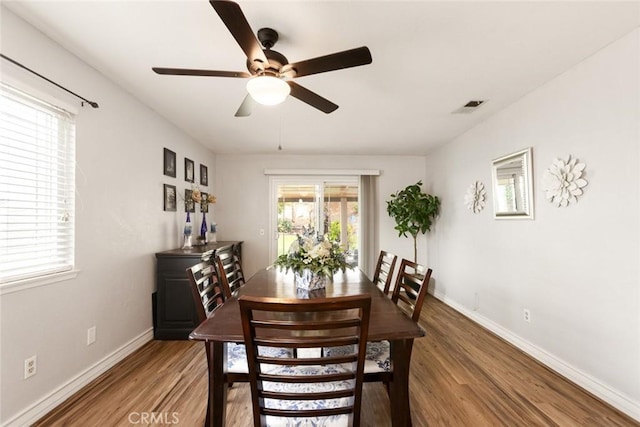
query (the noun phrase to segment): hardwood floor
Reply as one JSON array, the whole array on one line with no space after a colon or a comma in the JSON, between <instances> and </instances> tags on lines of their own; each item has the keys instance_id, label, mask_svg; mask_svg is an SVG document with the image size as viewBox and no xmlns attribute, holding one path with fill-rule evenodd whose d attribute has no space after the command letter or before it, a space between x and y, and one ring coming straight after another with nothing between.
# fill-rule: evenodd
<instances>
[{"instance_id":1,"label":"hardwood floor","mask_svg":"<svg viewBox=\"0 0 640 427\"><path fill-rule=\"evenodd\" d=\"M428 336L415 341L412 358L410 388L413 426L426 426L640 426L634 421L550 371L521 352L429 295L422 310L421 323ZM152 341L104 374L39 421L35 426L165 426L170 424L190 427L203 425L207 387L205 354L202 343L183 341ZM362 413L364 426L390 426L387 392L381 384L365 384ZM228 394L227 426L244 427L251 425L252 417L248 384L235 384Z\"/></svg>"}]
</instances>

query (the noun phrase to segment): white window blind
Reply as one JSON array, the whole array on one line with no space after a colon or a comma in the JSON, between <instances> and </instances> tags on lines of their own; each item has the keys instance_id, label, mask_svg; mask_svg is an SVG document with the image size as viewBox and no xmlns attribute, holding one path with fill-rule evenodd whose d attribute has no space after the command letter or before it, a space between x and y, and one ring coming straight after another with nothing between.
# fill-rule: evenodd
<instances>
[{"instance_id":1,"label":"white window blind","mask_svg":"<svg viewBox=\"0 0 640 427\"><path fill-rule=\"evenodd\" d=\"M72 114L0 82L0 284L71 270L74 262L75 119Z\"/></svg>"}]
</instances>

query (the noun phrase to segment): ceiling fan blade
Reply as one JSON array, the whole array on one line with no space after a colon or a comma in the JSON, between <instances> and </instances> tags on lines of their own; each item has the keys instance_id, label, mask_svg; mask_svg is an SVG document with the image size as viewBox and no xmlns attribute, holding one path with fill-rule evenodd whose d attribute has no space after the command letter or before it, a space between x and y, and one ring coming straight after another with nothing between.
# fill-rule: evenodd
<instances>
[{"instance_id":1,"label":"ceiling fan blade","mask_svg":"<svg viewBox=\"0 0 640 427\"><path fill-rule=\"evenodd\" d=\"M256 101L252 98L250 94L247 94L239 108L235 114L235 117L245 117L250 116L256 104Z\"/></svg>"},{"instance_id":2,"label":"ceiling fan blade","mask_svg":"<svg viewBox=\"0 0 640 427\"><path fill-rule=\"evenodd\" d=\"M206 70L194 69L170 68L154 67L151 69L158 74L167 75L183 75L200 76L223 77L246 78L252 77L250 76L252 75L246 72L226 71Z\"/></svg>"},{"instance_id":3,"label":"ceiling fan blade","mask_svg":"<svg viewBox=\"0 0 640 427\"><path fill-rule=\"evenodd\" d=\"M296 71L296 77L298 77L325 72L364 65L372 63L371 54L367 46L357 48L335 53L303 61L290 64L286 66L287 69L292 68Z\"/></svg>"},{"instance_id":4,"label":"ceiling fan blade","mask_svg":"<svg viewBox=\"0 0 640 427\"><path fill-rule=\"evenodd\" d=\"M226 0L210 0L210 3L242 49L250 62L259 61L268 66L268 60L263 51L261 46L238 4L232 1Z\"/></svg>"},{"instance_id":5,"label":"ceiling fan blade","mask_svg":"<svg viewBox=\"0 0 640 427\"><path fill-rule=\"evenodd\" d=\"M291 89L290 95L308 104L313 107L318 109L328 114L336 110L338 106L330 101L296 83L292 81L287 81Z\"/></svg>"}]
</instances>

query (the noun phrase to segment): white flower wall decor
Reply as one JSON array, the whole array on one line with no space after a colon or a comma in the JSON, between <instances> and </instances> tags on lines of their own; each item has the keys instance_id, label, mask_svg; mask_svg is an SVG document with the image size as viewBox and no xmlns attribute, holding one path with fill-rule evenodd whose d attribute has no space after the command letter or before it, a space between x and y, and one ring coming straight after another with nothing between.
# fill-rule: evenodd
<instances>
[{"instance_id":1,"label":"white flower wall decor","mask_svg":"<svg viewBox=\"0 0 640 427\"><path fill-rule=\"evenodd\" d=\"M543 178L544 189L547 200L559 207L564 207L577 202L577 197L583 194L582 188L589 183L582 177L586 166L584 163L580 163L576 158L572 158L570 154L568 160L559 159L555 159L552 164L545 172Z\"/></svg>"},{"instance_id":2,"label":"white flower wall decor","mask_svg":"<svg viewBox=\"0 0 640 427\"><path fill-rule=\"evenodd\" d=\"M484 184L479 181L477 181L470 185L464 198L464 201L468 209L474 213L478 213L484 209L485 205L486 192Z\"/></svg>"}]
</instances>

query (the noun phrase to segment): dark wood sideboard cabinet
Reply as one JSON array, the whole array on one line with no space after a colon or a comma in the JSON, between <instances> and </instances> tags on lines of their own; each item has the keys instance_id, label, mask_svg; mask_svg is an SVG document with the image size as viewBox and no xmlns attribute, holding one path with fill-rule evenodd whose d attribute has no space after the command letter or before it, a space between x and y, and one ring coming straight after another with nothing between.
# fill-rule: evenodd
<instances>
[{"instance_id":1,"label":"dark wood sideboard cabinet","mask_svg":"<svg viewBox=\"0 0 640 427\"><path fill-rule=\"evenodd\" d=\"M186 273L186 269L202 261L212 259L218 252L235 250L241 255L241 241L221 241L210 243L204 246L197 246L187 249L176 249L160 252L155 254L157 262L157 290L153 298L154 326L154 338L160 340L186 340L191 331L198 326L198 322L193 299L190 288L190 284Z\"/></svg>"}]
</instances>

